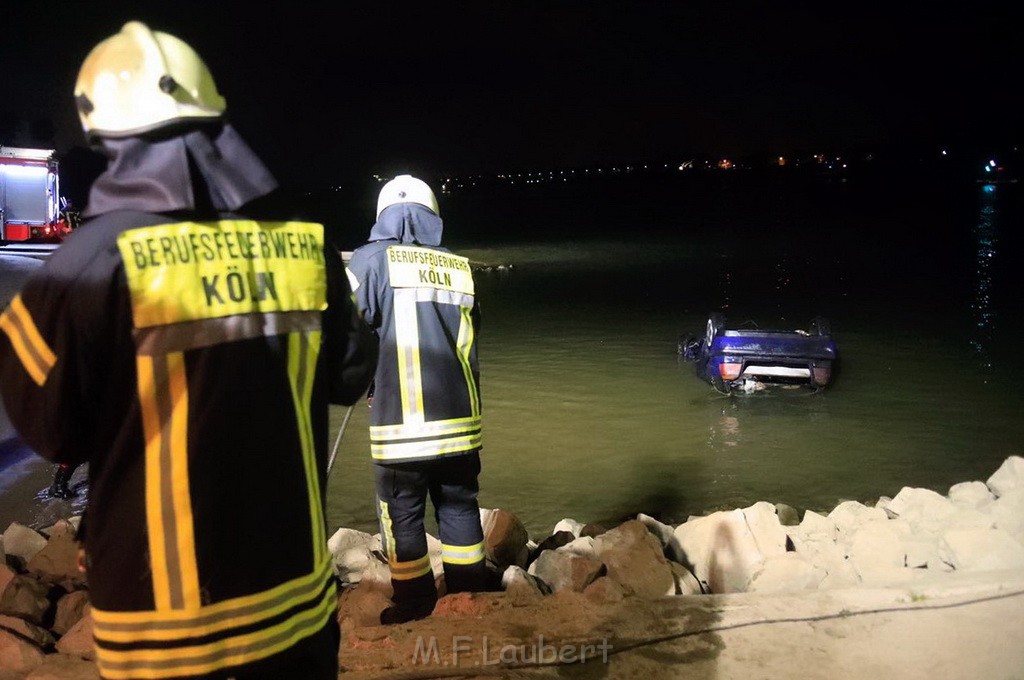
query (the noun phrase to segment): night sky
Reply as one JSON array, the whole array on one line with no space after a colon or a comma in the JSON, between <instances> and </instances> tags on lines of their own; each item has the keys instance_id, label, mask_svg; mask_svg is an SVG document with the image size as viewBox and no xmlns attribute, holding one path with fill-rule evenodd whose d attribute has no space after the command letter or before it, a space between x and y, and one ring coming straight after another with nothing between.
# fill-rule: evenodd
<instances>
[{"instance_id":1,"label":"night sky","mask_svg":"<svg viewBox=\"0 0 1024 680\"><path fill-rule=\"evenodd\" d=\"M402 171L466 174L680 158L690 155L786 154L901 144L1000 143L1019 141L1021 114L1011 103L1020 87L1023 44L1015 12L994 3L916 4L810 3L569 2L347 3L312 3L70 2L9 0L5 5L0 57L0 143L28 145L51 134L53 145L61 151L82 143L70 95L79 64L93 44L118 30L125 20L138 19L185 39L204 57L228 102L228 117L284 181L302 182Z\"/></svg>"}]
</instances>

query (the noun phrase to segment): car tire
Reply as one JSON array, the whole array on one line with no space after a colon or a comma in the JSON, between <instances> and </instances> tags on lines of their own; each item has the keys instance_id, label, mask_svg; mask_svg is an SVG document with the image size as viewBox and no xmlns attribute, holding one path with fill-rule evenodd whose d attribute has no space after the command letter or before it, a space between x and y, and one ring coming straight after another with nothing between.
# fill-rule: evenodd
<instances>
[{"instance_id":1,"label":"car tire","mask_svg":"<svg viewBox=\"0 0 1024 680\"><path fill-rule=\"evenodd\" d=\"M723 330L725 326L724 315L717 313L713 313L709 315L706 327L705 342L705 347L709 349L712 345L713 341Z\"/></svg>"},{"instance_id":2,"label":"car tire","mask_svg":"<svg viewBox=\"0 0 1024 680\"><path fill-rule=\"evenodd\" d=\"M825 318L820 316L815 318L811 321L810 328L810 335L826 336L831 335L831 329L829 321Z\"/></svg>"}]
</instances>

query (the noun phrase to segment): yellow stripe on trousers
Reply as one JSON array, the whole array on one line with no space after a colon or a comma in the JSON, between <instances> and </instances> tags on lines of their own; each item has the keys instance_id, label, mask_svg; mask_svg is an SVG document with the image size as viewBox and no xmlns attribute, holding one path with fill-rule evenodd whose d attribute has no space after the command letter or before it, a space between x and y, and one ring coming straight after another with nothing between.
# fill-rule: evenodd
<instances>
[{"instance_id":1,"label":"yellow stripe on trousers","mask_svg":"<svg viewBox=\"0 0 1024 680\"><path fill-rule=\"evenodd\" d=\"M479 562L485 558L484 542L480 542L476 544L468 546L461 546L442 544L442 561L451 564L473 564Z\"/></svg>"}]
</instances>

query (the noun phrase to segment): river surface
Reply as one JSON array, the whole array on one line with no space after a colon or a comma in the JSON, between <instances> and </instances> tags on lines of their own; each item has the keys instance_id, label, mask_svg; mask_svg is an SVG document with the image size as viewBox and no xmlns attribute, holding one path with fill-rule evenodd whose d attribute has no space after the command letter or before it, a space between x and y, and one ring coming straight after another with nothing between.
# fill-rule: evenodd
<instances>
[{"instance_id":1,"label":"river surface","mask_svg":"<svg viewBox=\"0 0 1024 680\"><path fill-rule=\"evenodd\" d=\"M747 182L715 179L688 186L661 180L634 194L606 186L581 194L570 186L538 197L521 189L441 196L447 243L474 263L484 326L479 339L484 423L480 503L514 511L538 541L562 518L609 524L643 512L673 524L713 510L741 507L763 500L826 512L846 498L870 503L910 485L946 493L955 482L987 479L1009 455L1024 453L1024 390L1015 350L1022 327L1018 293L1023 279L1021 185L938 184L890 179L860 185L830 179L790 186L767 181ZM838 376L829 388L817 393L781 389L726 397L701 380L676 352L680 335L702 332L708 313L723 312L729 325L751 321L763 328L804 328L817 314L829 318L840 359ZM353 407L328 484L329 531L345 526L376 533L365 402ZM43 493L51 466L30 456L0 471L0 528L15 519L38 526L80 509L83 501L49 501ZM331 438L333 443L347 409L333 408ZM84 470L75 479L85 492Z\"/></svg>"}]
</instances>

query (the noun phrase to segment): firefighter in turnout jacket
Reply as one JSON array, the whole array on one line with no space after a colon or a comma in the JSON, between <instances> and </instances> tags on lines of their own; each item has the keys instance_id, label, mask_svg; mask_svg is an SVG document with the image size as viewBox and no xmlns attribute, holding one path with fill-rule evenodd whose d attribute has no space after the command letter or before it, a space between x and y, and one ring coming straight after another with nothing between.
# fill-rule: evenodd
<instances>
[{"instance_id":1,"label":"firefighter in turnout jacket","mask_svg":"<svg viewBox=\"0 0 1024 680\"><path fill-rule=\"evenodd\" d=\"M424 520L427 497L433 504L440 534L446 592L483 591L486 576L482 530L477 499L481 441L481 411L477 346L480 318L469 261L441 246L442 226L436 198L426 182L404 174L388 182L379 193L376 219L367 243L354 251L347 271L361 314L380 337L380 356L374 380L369 429L381 533L391 570L394 605L381 614L383 624L401 622L428 616L438 598L428 552Z\"/></svg>"},{"instance_id":2,"label":"firefighter in turnout jacket","mask_svg":"<svg viewBox=\"0 0 1024 680\"><path fill-rule=\"evenodd\" d=\"M0 372L6 409L19 433L41 456L58 463L89 463L88 531L84 537L97 664L102 678L293 678L335 680L338 670L337 593L326 536L325 497L329 405L358 402L373 376L377 342L354 308L339 251L326 243L323 224L303 220L283 202L273 176L225 118L226 106L205 65L191 47L175 37L130 21L115 35L97 44L82 63L74 95L86 135L108 158L107 170L93 182L85 212L87 218L28 280L0 317Z\"/></svg>"}]
</instances>

